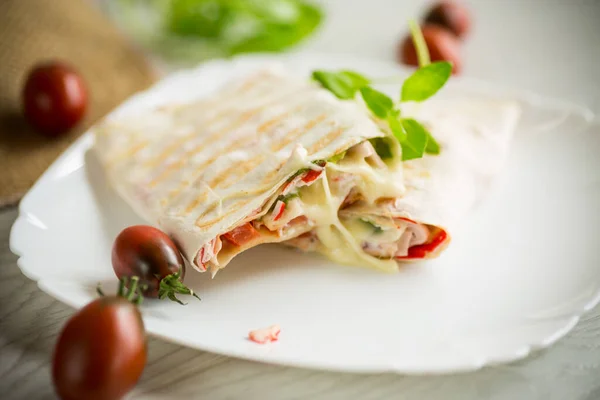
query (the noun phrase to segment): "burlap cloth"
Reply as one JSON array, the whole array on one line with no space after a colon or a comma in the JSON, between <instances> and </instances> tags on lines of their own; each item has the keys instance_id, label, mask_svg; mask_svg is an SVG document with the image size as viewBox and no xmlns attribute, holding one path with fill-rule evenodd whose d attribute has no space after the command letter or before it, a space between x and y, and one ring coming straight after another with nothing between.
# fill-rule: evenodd
<instances>
[{"instance_id":1,"label":"burlap cloth","mask_svg":"<svg viewBox=\"0 0 600 400\"><path fill-rule=\"evenodd\" d=\"M140 52L136 51L114 26L87 0L0 0L0 206L16 203L27 191L53 160L93 123L133 93L148 86L157 77ZM21 117L21 92L27 72L34 64L49 59L63 60L74 66L82 75L88 90L89 102L86 116L72 132L60 138L48 139L31 130Z\"/></svg>"}]
</instances>

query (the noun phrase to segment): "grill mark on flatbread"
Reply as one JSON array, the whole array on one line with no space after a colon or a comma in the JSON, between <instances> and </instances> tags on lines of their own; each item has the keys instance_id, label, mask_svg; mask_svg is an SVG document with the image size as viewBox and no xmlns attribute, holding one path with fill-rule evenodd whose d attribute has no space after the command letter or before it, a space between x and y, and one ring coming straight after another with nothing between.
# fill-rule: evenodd
<instances>
[{"instance_id":1,"label":"grill mark on flatbread","mask_svg":"<svg viewBox=\"0 0 600 400\"><path fill-rule=\"evenodd\" d=\"M284 92L272 98L265 103L260 106L253 108L242 113L240 117L244 119L242 122L245 122L255 116L260 112L270 107L283 99L287 98L291 94L297 94L299 93L293 93L298 91L295 87L294 90ZM232 131L240 125L239 123L231 127L226 128L210 136L208 139L204 140L204 143L212 144L215 141L221 138L223 133L225 133L228 131ZM300 93L307 91L305 87L304 89L299 90Z\"/></svg>"},{"instance_id":2,"label":"grill mark on flatbread","mask_svg":"<svg viewBox=\"0 0 600 400\"><path fill-rule=\"evenodd\" d=\"M235 122L216 132L205 141L195 146L191 149L185 152L178 161L168 166L153 180L149 184L150 187L154 187L168 177L173 172L187 163L189 159L215 140L224 133L232 129L234 129L248 120L254 115L252 112L245 112L238 117ZM215 161L220 154L219 154L206 161L204 164L207 165ZM254 111L258 113L258 110Z\"/></svg>"},{"instance_id":3,"label":"grill mark on flatbread","mask_svg":"<svg viewBox=\"0 0 600 400\"><path fill-rule=\"evenodd\" d=\"M204 147L208 146L218 139L222 138L223 134L229 132L238 127L253 117L266 108L271 106L275 102L280 101L280 96L276 96L261 106L248 110L239 115L235 121L218 131L214 133L204 140L200 137L201 143L195 146L190 150L186 151L178 162L173 163L160 173L158 177L157 177L149 183L149 187L154 187L170 175L176 169L185 164L190 157L192 157ZM290 93L284 92L282 96L288 95ZM194 136L197 134L191 134ZM215 157L211 162L215 160Z\"/></svg>"},{"instance_id":4,"label":"grill mark on flatbread","mask_svg":"<svg viewBox=\"0 0 600 400\"><path fill-rule=\"evenodd\" d=\"M222 172L207 183L207 186L214 190L218 188L226 188L236 182L230 182L226 185L222 184L229 176L233 170L240 170L240 174L236 174L234 178L241 179L246 174L265 160L266 156L260 156L253 160L249 160L244 163L235 163ZM188 214L208 197L209 191L205 191L194 199L193 199L189 205L184 209L183 215Z\"/></svg>"},{"instance_id":5,"label":"grill mark on flatbread","mask_svg":"<svg viewBox=\"0 0 600 400\"><path fill-rule=\"evenodd\" d=\"M194 131L177 139L166 147L159 155L151 159L146 161L143 165L148 168L156 167L170 155L179 149L184 143L193 138L197 136L197 132ZM220 120L230 112L231 112L231 109L226 109L214 115L215 116L204 123L203 128L210 129L210 127Z\"/></svg>"},{"instance_id":6,"label":"grill mark on flatbread","mask_svg":"<svg viewBox=\"0 0 600 400\"><path fill-rule=\"evenodd\" d=\"M253 77L245 82L237 89L224 92L222 96L216 99L198 99L196 105L199 109L212 107L214 109L223 108L208 120L203 123L208 124L212 124L213 122L230 113L232 108L230 103L232 100L239 101L240 97L248 94L249 91L257 86L267 74L261 71ZM171 111L174 116L177 116L179 112L186 110L189 105L184 103L183 104L158 106L155 111L167 113ZM105 120L100 127L102 127L93 133L98 136L107 136L111 130L106 128L106 126L118 124L118 121ZM174 145L180 144L185 141L184 138L188 139L194 136L195 132L178 140ZM146 161L145 166L151 166L151 159Z\"/></svg>"},{"instance_id":7,"label":"grill mark on flatbread","mask_svg":"<svg viewBox=\"0 0 600 400\"><path fill-rule=\"evenodd\" d=\"M145 140L129 148L125 151L115 156L108 159L106 164L115 164L128 158L131 157L149 145L149 141Z\"/></svg>"},{"instance_id":8,"label":"grill mark on flatbread","mask_svg":"<svg viewBox=\"0 0 600 400\"><path fill-rule=\"evenodd\" d=\"M233 149L229 147L228 148L224 148L219 152L215 153L212 157L206 160L199 165L195 167L195 170L192 174L193 182L190 182L190 180L181 181L177 188L169 191L165 200L168 201L180 194L183 189L191 184L197 183L200 178L193 178L194 176L198 174L217 159L223 155L225 151L230 151ZM240 141L242 142L246 143L246 141Z\"/></svg>"},{"instance_id":9,"label":"grill mark on flatbread","mask_svg":"<svg viewBox=\"0 0 600 400\"><path fill-rule=\"evenodd\" d=\"M224 151L230 152L236 150L245 146L264 134L270 132L270 128L276 127L278 123L292 113L301 110L305 105L304 103L299 105L291 110L288 110L275 116L258 127L256 134L247 136L243 139L235 142L232 147L223 148L221 152L216 154L210 159L195 168L194 172L192 174L192 179L210 164L216 160L216 159L224 154ZM168 192L167 201L177 196L184 188L191 183L188 181L184 181L175 189ZM198 179L197 177L194 182Z\"/></svg>"},{"instance_id":10,"label":"grill mark on flatbread","mask_svg":"<svg viewBox=\"0 0 600 400\"><path fill-rule=\"evenodd\" d=\"M305 124L304 126L293 129L290 133L286 134L286 139L293 135L295 139L296 138L300 137L302 134L307 132L314 127L327 119L327 113L319 115ZM268 185L272 178L278 174L283 166L287 161L286 159L270 172L264 176L261 182L262 185ZM278 151L282 149L286 145L292 141L283 141L277 145L272 147L272 151ZM252 192L247 192L253 194L262 193L266 190L262 188Z\"/></svg>"},{"instance_id":11,"label":"grill mark on flatbread","mask_svg":"<svg viewBox=\"0 0 600 400\"><path fill-rule=\"evenodd\" d=\"M247 175L248 173L252 171L266 159L266 156L262 155L252 160L248 160L244 163L232 165L226 172L222 173L218 180L216 180L210 184L211 188L218 189L226 189L236 182L234 181L241 179ZM235 174L229 174L234 171L235 169Z\"/></svg>"},{"instance_id":12,"label":"grill mark on flatbread","mask_svg":"<svg viewBox=\"0 0 600 400\"><path fill-rule=\"evenodd\" d=\"M230 199L239 197L250 196L254 196L265 193L267 191L271 189L273 185L269 184L270 185L264 185L261 187L254 190L246 190L242 192L233 193L226 197L226 199Z\"/></svg>"},{"instance_id":13,"label":"grill mark on flatbread","mask_svg":"<svg viewBox=\"0 0 600 400\"><path fill-rule=\"evenodd\" d=\"M316 117L305 124L304 126L293 129L293 130L285 135L285 139L275 144L270 149L275 152L280 150L295 140L320 123L327 119L328 115L327 113L322 113Z\"/></svg>"},{"instance_id":14,"label":"grill mark on flatbread","mask_svg":"<svg viewBox=\"0 0 600 400\"><path fill-rule=\"evenodd\" d=\"M222 189L226 189L236 182L235 181L241 179L264 161L266 157L262 155L255 159L246 161L244 164L233 164L213 178L214 179L206 184L213 190L218 188ZM306 105L303 103L291 109L281 113L260 125L257 130L255 135L247 138L253 140L268 132L278 124L282 120L294 112L301 110ZM197 197L187 206L182 215L188 214L209 196L206 191ZM248 140L243 141L238 141L234 147L226 150L232 151L244 146ZM316 124L314 119L299 129L309 128ZM231 178L230 173L235 170L241 171ZM180 191L176 190L176 194ZM198 173L201 170L197 169ZM281 166L276 169L279 170ZM228 181L225 180L229 177Z\"/></svg>"},{"instance_id":15,"label":"grill mark on flatbread","mask_svg":"<svg viewBox=\"0 0 600 400\"><path fill-rule=\"evenodd\" d=\"M272 178L279 174L279 173L284 164L288 162L287 161L286 159L285 161L281 162L278 166L266 175L264 176L262 182L261 180L261 184L268 184Z\"/></svg>"},{"instance_id":16,"label":"grill mark on flatbread","mask_svg":"<svg viewBox=\"0 0 600 400\"><path fill-rule=\"evenodd\" d=\"M335 155L337 155L345 151L346 151L351 148L349 147L355 146L353 145L349 146L345 144L345 145L342 146L336 149L333 153ZM357 144L361 143L363 140L356 142L356 144Z\"/></svg>"},{"instance_id":17,"label":"grill mark on flatbread","mask_svg":"<svg viewBox=\"0 0 600 400\"><path fill-rule=\"evenodd\" d=\"M220 221L229 215L235 212L239 209L243 207L247 204L251 202L252 199L248 199L238 203L234 206L230 207L228 212L222 214L216 218L211 220L200 223L199 221L203 216L207 214L205 211L202 215L200 215L196 221L196 226L199 228L203 228L210 225L214 225L215 223Z\"/></svg>"},{"instance_id":18,"label":"grill mark on flatbread","mask_svg":"<svg viewBox=\"0 0 600 400\"><path fill-rule=\"evenodd\" d=\"M321 149L327 146L332 142L336 140L344 131L343 127L339 127L332 130L319 140L311 145L307 150L309 156L312 155Z\"/></svg>"},{"instance_id":19,"label":"grill mark on flatbread","mask_svg":"<svg viewBox=\"0 0 600 400\"><path fill-rule=\"evenodd\" d=\"M275 116L269 120L263 123L257 128L257 132L262 134L263 133L270 132L270 129L274 127L279 123L285 118L289 117L291 113L301 110L306 104L301 104L293 109L285 111Z\"/></svg>"},{"instance_id":20,"label":"grill mark on flatbread","mask_svg":"<svg viewBox=\"0 0 600 400\"><path fill-rule=\"evenodd\" d=\"M226 107L222 111L226 111L230 109L229 102L233 100L236 102L241 98L252 93L252 90L257 88L259 83L264 83L264 79L268 74L262 70L257 73L237 87L232 86L225 88L221 92L217 98L210 98L199 99L197 105L200 106L207 106L216 109L223 106Z\"/></svg>"},{"instance_id":21,"label":"grill mark on flatbread","mask_svg":"<svg viewBox=\"0 0 600 400\"><path fill-rule=\"evenodd\" d=\"M285 140L280 143L280 149L313 128L320 123L327 119L328 113L323 113L308 122L303 126L295 129L285 136L288 139L292 136L291 140ZM263 178L262 182L263 186L260 189L250 192L239 193L244 196L255 195L270 189L270 185L267 184L272 178L274 176L278 174L281 168L287 161L287 159ZM339 136L339 134L344 130L340 127L338 130L330 132L326 137L327 139L326 143L329 143ZM200 227L199 222L210 210L214 209L214 205L211 206L196 219L196 225ZM202 200L198 201L200 198L196 198L193 203L193 207L188 206L185 211L187 213L191 212ZM238 209L244 206L249 200L236 204ZM204 194L200 196L203 199L209 195L205 191ZM238 196L230 196L229 199ZM213 221L217 222L222 218Z\"/></svg>"},{"instance_id":22,"label":"grill mark on flatbread","mask_svg":"<svg viewBox=\"0 0 600 400\"><path fill-rule=\"evenodd\" d=\"M345 131L342 127L339 127L329 132L322 138L309 147L308 151L309 155L314 153L335 140ZM199 228L216 223L224 218L231 213L247 204L251 200L249 199L237 203L231 206L231 211L210 221L206 221L202 224L200 224L200 220L209 212L214 209L215 205L214 203L204 211L196 220L196 224ZM267 191L272 187L268 183L272 177L278 173L286 161L284 161L266 176L262 179L263 186L256 191L246 191L239 194L245 196L252 196ZM305 124L311 126L305 132L313 127L320 122L320 116ZM238 196L231 196L227 198L230 199ZM332 121L330 125L334 125Z\"/></svg>"},{"instance_id":23,"label":"grill mark on flatbread","mask_svg":"<svg viewBox=\"0 0 600 400\"><path fill-rule=\"evenodd\" d=\"M246 82L240 87L239 91L231 91L217 100L213 100L210 106L215 107L220 104L224 108L205 121L203 121L203 126L205 129L210 127L227 115L231 114L233 109L232 105L230 104L231 100L238 101L241 96L248 93L250 89L255 88L265 74L260 73L255 77ZM147 161L143 164L146 167L154 167L178 149L187 141L197 136L197 132L195 131L183 136L172 143L159 155ZM199 101L197 105L199 107L206 106L211 101ZM175 110L173 111L187 110L183 105Z\"/></svg>"},{"instance_id":24,"label":"grill mark on flatbread","mask_svg":"<svg viewBox=\"0 0 600 400\"><path fill-rule=\"evenodd\" d=\"M255 108L242 113L232 122L227 125L223 128L215 132L204 141L190 150L185 152L184 155L199 150L207 144L209 144L216 138L226 132L236 128L248 120L254 115L252 111L257 112L261 110L259 108ZM189 140L195 138L199 138L198 133L195 131L183 136L170 145L159 155L145 164L146 167L156 167L170 155L182 147L182 145ZM231 111L231 109L227 109L210 120L202 128L208 129L217 122L221 121L224 116L228 115Z\"/></svg>"},{"instance_id":25,"label":"grill mark on flatbread","mask_svg":"<svg viewBox=\"0 0 600 400\"><path fill-rule=\"evenodd\" d=\"M255 86L267 75L261 71L257 74L252 77L252 79L249 79L242 84L238 89L232 91L232 94L239 93L244 93L248 91Z\"/></svg>"},{"instance_id":26,"label":"grill mark on flatbread","mask_svg":"<svg viewBox=\"0 0 600 400\"><path fill-rule=\"evenodd\" d=\"M327 118L327 114L325 113L319 115L302 126L293 129L288 133L284 136L288 139L291 135L295 138L299 137L303 133L305 133L309 130L313 128ZM261 181L262 187L256 190L252 191L246 193L255 195L256 194L264 193L271 186L268 186L271 179L278 174L283 166L287 161L287 159L279 164L276 168L263 177L263 180ZM284 147L291 142L286 140L271 148L273 152L274 151L279 151ZM227 198L238 197L234 195Z\"/></svg>"},{"instance_id":27,"label":"grill mark on flatbread","mask_svg":"<svg viewBox=\"0 0 600 400\"><path fill-rule=\"evenodd\" d=\"M254 196L262 194L273 188L273 183L270 182L258 188L253 190L247 190L235 192L226 196L221 200L228 200L240 197L250 196ZM270 172L270 176L277 175L280 171L282 167L288 161L286 160L281 163L277 166L275 170Z\"/></svg>"}]
</instances>

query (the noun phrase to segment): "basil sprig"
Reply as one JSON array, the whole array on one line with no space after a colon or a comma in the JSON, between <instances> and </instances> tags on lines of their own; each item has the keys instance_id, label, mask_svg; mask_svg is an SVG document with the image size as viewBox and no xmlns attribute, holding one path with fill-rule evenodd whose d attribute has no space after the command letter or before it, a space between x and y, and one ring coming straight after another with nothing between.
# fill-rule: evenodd
<instances>
[{"instance_id":1,"label":"basil sprig","mask_svg":"<svg viewBox=\"0 0 600 400\"><path fill-rule=\"evenodd\" d=\"M440 146L427 128L413 118L404 118L401 113L400 104L408 101L421 102L436 94L445 84L451 76L452 65L447 61L429 63L429 52L422 38L422 34L417 24L411 22L411 30L421 65L414 73L403 82L399 102L395 103L390 97L370 86L372 80L356 72L350 71L326 71L318 70L313 72L312 77L325 88L341 99L354 99L358 91L369 110L378 118L386 122L390 131L402 146L402 161L420 158L425 154L431 154L436 155L440 153Z\"/></svg>"},{"instance_id":2,"label":"basil sprig","mask_svg":"<svg viewBox=\"0 0 600 400\"><path fill-rule=\"evenodd\" d=\"M341 99L353 99L360 88L367 86L370 82L367 78L355 72L349 71L343 71L333 72L317 70L313 72L312 76L314 80L318 81L324 88L330 91Z\"/></svg>"}]
</instances>

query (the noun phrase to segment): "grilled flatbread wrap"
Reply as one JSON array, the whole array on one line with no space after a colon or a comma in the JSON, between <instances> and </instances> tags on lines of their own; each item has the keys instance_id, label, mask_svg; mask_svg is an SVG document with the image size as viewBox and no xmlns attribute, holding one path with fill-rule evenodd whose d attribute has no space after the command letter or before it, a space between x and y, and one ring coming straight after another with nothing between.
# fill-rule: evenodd
<instances>
[{"instance_id":1,"label":"grilled flatbread wrap","mask_svg":"<svg viewBox=\"0 0 600 400\"><path fill-rule=\"evenodd\" d=\"M142 114L108 119L95 127L95 150L112 184L126 201L145 218L172 236L180 246L185 257L199 271L211 270L214 274L240 252L262 243L281 242L309 251L318 251L341 263L364 265L391 272L397 270L397 261L436 257L450 241L448 226L463 217L483 191L483 186L502 165L516 116L516 110L512 104L493 104L476 99L462 103L434 105L428 109L414 109L413 113L426 121L443 146L442 154L402 163L400 144L356 101L342 101L305 78L291 76L277 68L270 67L233 82L206 99L147 110ZM464 146L476 148L478 156L463 159ZM466 107L471 115L455 115L461 107Z\"/></svg>"}]
</instances>

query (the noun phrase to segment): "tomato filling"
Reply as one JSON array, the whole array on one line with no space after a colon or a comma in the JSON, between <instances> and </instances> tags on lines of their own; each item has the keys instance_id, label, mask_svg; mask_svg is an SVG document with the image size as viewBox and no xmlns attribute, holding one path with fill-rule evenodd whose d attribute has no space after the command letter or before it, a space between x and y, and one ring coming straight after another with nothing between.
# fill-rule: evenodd
<instances>
[{"instance_id":1,"label":"tomato filling","mask_svg":"<svg viewBox=\"0 0 600 400\"><path fill-rule=\"evenodd\" d=\"M226 233L221 236L231 243L237 246L242 246L252 240L256 239L260 237L260 233L254 228L250 222L249 222L237 227L231 231Z\"/></svg>"},{"instance_id":2,"label":"tomato filling","mask_svg":"<svg viewBox=\"0 0 600 400\"><path fill-rule=\"evenodd\" d=\"M439 230L437 234L433 238L430 242L420 245L413 246L408 249L408 255L404 256L396 257L398 259L420 259L425 257L429 254L435 251L447 238L447 234L445 230Z\"/></svg>"},{"instance_id":3,"label":"tomato filling","mask_svg":"<svg viewBox=\"0 0 600 400\"><path fill-rule=\"evenodd\" d=\"M310 183L314 181L321 175L322 171L312 170L310 170L304 174L301 180L305 183Z\"/></svg>"},{"instance_id":4,"label":"tomato filling","mask_svg":"<svg viewBox=\"0 0 600 400\"><path fill-rule=\"evenodd\" d=\"M303 174L301 179L304 183L309 184L313 182L320 176L323 171L324 170L317 170L311 169L309 170ZM322 168L324 168L327 162L323 161L318 161L314 164Z\"/></svg>"}]
</instances>

